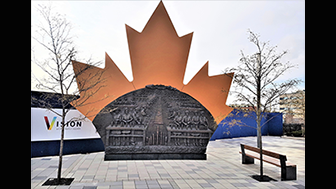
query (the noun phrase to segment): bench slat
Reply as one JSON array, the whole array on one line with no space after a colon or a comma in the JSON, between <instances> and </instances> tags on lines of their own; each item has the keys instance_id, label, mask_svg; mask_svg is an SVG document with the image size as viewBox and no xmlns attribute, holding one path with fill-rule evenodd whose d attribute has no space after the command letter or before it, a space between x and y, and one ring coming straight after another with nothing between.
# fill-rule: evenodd
<instances>
[{"instance_id":1,"label":"bench slat","mask_svg":"<svg viewBox=\"0 0 336 189\"><path fill-rule=\"evenodd\" d=\"M280 159L280 155L283 155L281 154L280 154L266 150L265 151L264 148L262 153L265 155L270 156L275 158ZM244 145L244 147L245 149L259 153L260 151L260 149L258 148L246 145L242 144L243 145ZM285 156L284 154L283 156Z\"/></svg>"},{"instance_id":2,"label":"bench slat","mask_svg":"<svg viewBox=\"0 0 336 189\"><path fill-rule=\"evenodd\" d=\"M281 167L281 165L279 159L277 159L263 155L263 161L267 162L268 163L272 164L276 166ZM246 153L245 151L245 155L246 155L253 158L260 160L260 156L259 153L251 152ZM240 151L239 153L241 153Z\"/></svg>"}]
</instances>

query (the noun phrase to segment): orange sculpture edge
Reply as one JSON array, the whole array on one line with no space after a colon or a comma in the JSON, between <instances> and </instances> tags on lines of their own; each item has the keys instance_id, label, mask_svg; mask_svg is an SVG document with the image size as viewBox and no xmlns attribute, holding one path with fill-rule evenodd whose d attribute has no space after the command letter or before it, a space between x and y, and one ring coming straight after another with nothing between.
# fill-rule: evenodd
<instances>
[{"instance_id":1,"label":"orange sculpture edge","mask_svg":"<svg viewBox=\"0 0 336 189\"><path fill-rule=\"evenodd\" d=\"M103 81L91 89L86 91L80 92L80 98L72 102L76 109L92 121L99 112L107 105L114 100L123 95L134 90L142 88L150 84L158 84L169 85L192 96L208 109L213 116L217 124L231 112L233 109L225 104L231 84L233 73L208 76L208 62L204 65L194 77L185 86L183 83L184 76L193 34L192 33L179 37L165 8L162 1L160 2L141 33L126 25L126 29L132 69L133 75L133 82L128 80L109 56L105 54L105 69L93 67L84 71L75 78L79 89L84 88L81 83L90 76L101 70L102 73L99 79ZM76 61L72 61L75 74L77 75L85 64ZM91 94L90 98L85 98L86 94Z\"/></svg>"}]
</instances>

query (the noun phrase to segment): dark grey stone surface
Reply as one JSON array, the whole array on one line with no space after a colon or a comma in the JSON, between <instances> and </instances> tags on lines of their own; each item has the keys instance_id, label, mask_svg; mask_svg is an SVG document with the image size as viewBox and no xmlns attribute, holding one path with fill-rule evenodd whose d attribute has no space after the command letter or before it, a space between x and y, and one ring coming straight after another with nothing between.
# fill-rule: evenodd
<instances>
[{"instance_id":1,"label":"dark grey stone surface","mask_svg":"<svg viewBox=\"0 0 336 189\"><path fill-rule=\"evenodd\" d=\"M202 153L196 154L186 154L180 153L182 154L161 153L153 153L139 154L135 154L125 153L123 154L105 154L104 160L165 160L165 159L169 160L178 159L187 159L202 160L206 160L206 154L200 154Z\"/></svg>"},{"instance_id":2,"label":"dark grey stone surface","mask_svg":"<svg viewBox=\"0 0 336 189\"><path fill-rule=\"evenodd\" d=\"M103 108L93 121L93 123L101 137L105 147L105 160L130 159L206 159L205 153L208 142L217 126L210 112L195 99L189 95L169 86L157 85L149 85L144 88L133 91L118 98Z\"/></svg>"}]
</instances>

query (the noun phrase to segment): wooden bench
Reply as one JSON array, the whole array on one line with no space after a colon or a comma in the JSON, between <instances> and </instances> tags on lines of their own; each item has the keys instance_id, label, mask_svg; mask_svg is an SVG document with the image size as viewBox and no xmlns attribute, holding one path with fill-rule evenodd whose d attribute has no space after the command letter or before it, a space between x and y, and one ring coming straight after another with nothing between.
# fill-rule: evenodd
<instances>
[{"instance_id":1,"label":"wooden bench","mask_svg":"<svg viewBox=\"0 0 336 189\"><path fill-rule=\"evenodd\" d=\"M289 162L286 163L287 160L286 155L283 155L263 149L263 161L272 164L276 166L281 167L281 180L296 180L296 165L288 163ZM238 153L242 154L242 164L254 164L254 159L259 159L260 161L260 149L258 148L242 144L240 144L241 148L241 152ZM245 150L250 150L246 153Z\"/></svg>"}]
</instances>

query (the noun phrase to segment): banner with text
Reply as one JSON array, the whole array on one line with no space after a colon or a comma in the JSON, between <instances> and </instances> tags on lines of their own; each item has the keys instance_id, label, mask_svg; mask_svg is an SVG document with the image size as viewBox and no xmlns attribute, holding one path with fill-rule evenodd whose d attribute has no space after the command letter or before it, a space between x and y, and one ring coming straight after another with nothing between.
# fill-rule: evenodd
<instances>
[{"instance_id":1,"label":"banner with text","mask_svg":"<svg viewBox=\"0 0 336 189\"><path fill-rule=\"evenodd\" d=\"M39 141L56 140L60 140L61 134L61 126L62 118L53 112L49 110L41 108L35 108L31 107L31 141ZM65 133L64 138L65 140L70 139L79 139L100 138L100 135L97 133L95 128L91 121L83 116L78 110L74 109L69 111L66 117L65 122L66 122L65 127ZM52 109L61 115L62 109Z\"/></svg>"}]
</instances>

